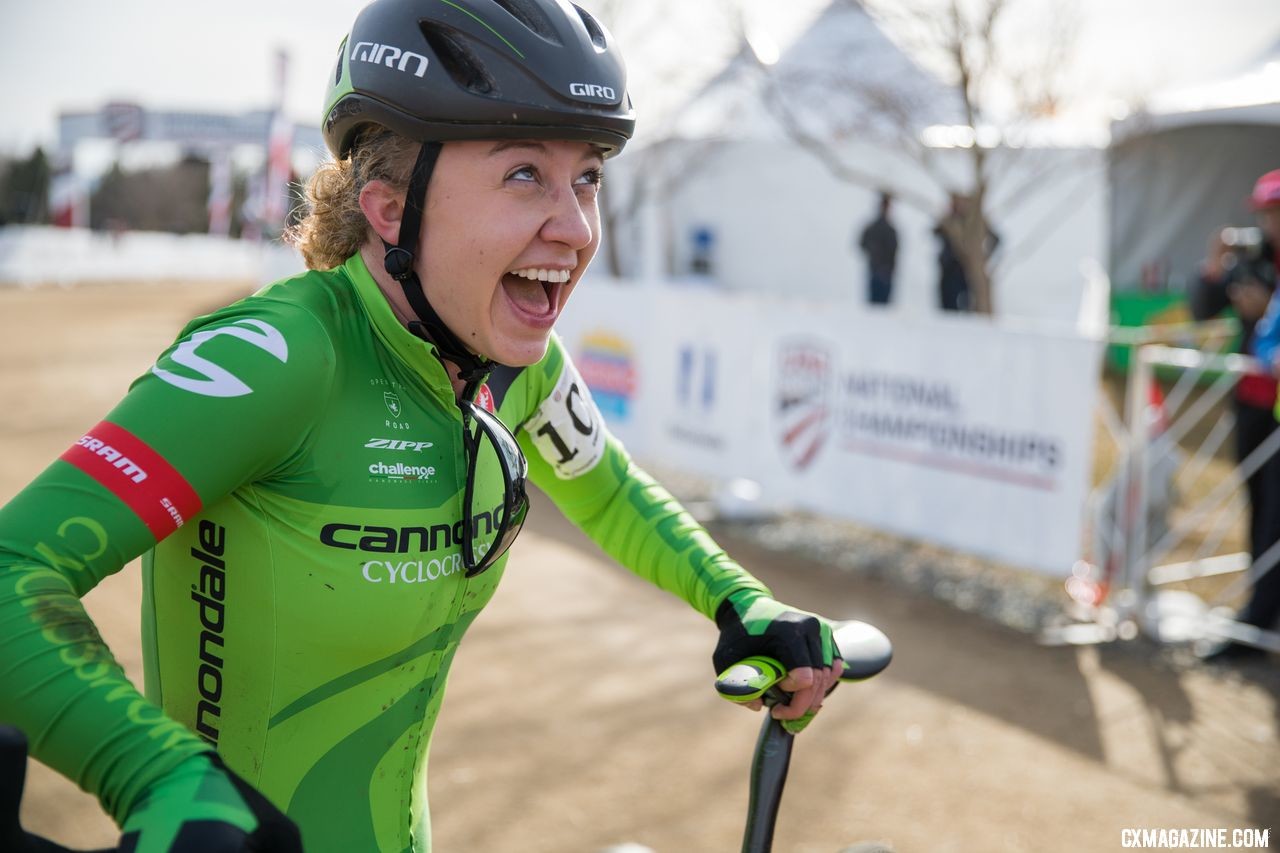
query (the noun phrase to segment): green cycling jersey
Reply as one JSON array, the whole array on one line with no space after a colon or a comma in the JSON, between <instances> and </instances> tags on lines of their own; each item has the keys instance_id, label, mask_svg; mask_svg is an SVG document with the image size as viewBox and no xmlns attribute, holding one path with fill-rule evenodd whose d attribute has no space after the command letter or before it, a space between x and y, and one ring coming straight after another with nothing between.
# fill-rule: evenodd
<instances>
[{"instance_id":1,"label":"green cycling jersey","mask_svg":"<svg viewBox=\"0 0 1280 853\"><path fill-rule=\"evenodd\" d=\"M0 717L29 731L34 754L97 795L121 822L149 788L191 754L211 748L299 824L307 851L429 851L425 756L449 665L467 627L494 593L506 563L467 579L461 565L462 421L449 380L431 347L402 327L357 253L342 268L300 275L191 323L115 409L0 512ZM534 480L569 518L624 566L686 600L710 619L728 595L743 588L768 592L726 556L671 497L634 464L606 428L568 354L554 335L545 357L534 366L496 369L476 398L516 432ZM143 552L145 698L122 675L77 601L97 582ZM477 487L483 506L502 506L501 478L482 464Z\"/></svg>"}]
</instances>

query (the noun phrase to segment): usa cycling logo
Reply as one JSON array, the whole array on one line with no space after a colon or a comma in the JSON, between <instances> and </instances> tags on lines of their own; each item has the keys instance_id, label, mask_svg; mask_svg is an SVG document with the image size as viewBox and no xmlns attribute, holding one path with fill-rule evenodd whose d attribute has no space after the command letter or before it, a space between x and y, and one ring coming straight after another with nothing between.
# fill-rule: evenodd
<instances>
[{"instance_id":1,"label":"usa cycling logo","mask_svg":"<svg viewBox=\"0 0 1280 853\"><path fill-rule=\"evenodd\" d=\"M272 325L256 319L243 319L226 326L194 333L189 339L176 346L166 359L185 368L195 376L184 375L156 365L150 371L163 381L176 387L202 396L225 398L248 395L254 390L241 379L225 368L198 354L196 350L211 340L224 336L239 339L270 354L282 363L288 362L288 346L282 334Z\"/></svg>"},{"instance_id":2,"label":"usa cycling logo","mask_svg":"<svg viewBox=\"0 0 1280 853\"><path fill-rule=\"evenodd\" d=\"M827 440L830 417L829 389L832 373L832 358L826 349L806 339L781 343L777 356L775 409L778 427L778 437L784 456L796 470L804 470L812 463Z\"/></svg>"}]
</instances>

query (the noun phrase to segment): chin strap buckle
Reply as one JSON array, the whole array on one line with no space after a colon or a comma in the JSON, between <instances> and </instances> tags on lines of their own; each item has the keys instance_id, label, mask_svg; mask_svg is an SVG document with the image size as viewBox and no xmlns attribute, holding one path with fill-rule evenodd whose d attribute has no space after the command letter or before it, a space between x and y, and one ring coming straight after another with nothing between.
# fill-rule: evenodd
<instances>
[{"instance_id":1,"label":"chin strap buckle","mask_svg":"<svg viewBox=\"0 0 1280 853\"><path fill-rule=\"evenodd\" d=\"M414 273L413 269L414 255L402 247L391 246L384 241L386 249L384 257L384 267L386 271L395 280L402 283Z\"/></svg>"}]
</instances>

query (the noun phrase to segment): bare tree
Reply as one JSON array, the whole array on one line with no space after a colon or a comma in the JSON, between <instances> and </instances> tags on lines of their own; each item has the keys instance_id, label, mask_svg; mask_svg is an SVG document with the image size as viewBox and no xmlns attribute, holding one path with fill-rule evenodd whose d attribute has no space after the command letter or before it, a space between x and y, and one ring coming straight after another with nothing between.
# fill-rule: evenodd
<instances>
[{"instance_id":1,"label":"bare tree","mask_svg":"<svg viewBox=\"0 0 1280 853\"><path fill-rule=\"evenodd\" d=\"M678 39L688 39L687 49L703 53L723 50L730 55L742 38L734 23L742 17L744 0L721 0L705 13L724 25L679 33L666 26L674 7L674 0L587 0L582 4L603 21L625 46L626 55L631 58L631 89L643 88L645 96L639 106L637 131L641 138L627 149L625 168L611 169L602 198L601 217L606 237L603 248L610 273L618 278L634 270L621 253L622 244L634 246L639 241L621 239L624 232L641 228L640 213L650 203L663 200L713 149L710 143L678 139L676 124L686 94L706 72L705 63L689 61ZM626 172L623 181L615 178L617 172ZM643 56L648 62L634 61ZM643 70L642 80L635 72Z\"/></svg>"},{"instance_id":2,"label":"bare tree","mask_svg":"<svg viewBox=\"0 0 1280 853\"><path fill-rule=\"evenodd\" d=\"M881 143L911 159L940 186L960 198L938 227L952 245L967 276L972 310L993 314L991 249L993 243L988 214L993 196L998 195L1015 207L1029 183L1045 178L1033 168L1007 168L1031 125L1058 114L1077 29L1068 4L1036 4L1034 21L1027 15L1029 4L1020 0L834 0L828 12L866 13L888 31L907 54L921 58L937 76L931 77L908 65L891 70L871 67L857 58L781 64L767 74L766 99L788 134L840 179L872 188L884 187L884 175L870 174L842 157L838 142L856 139ZM943 147L965 151L968 172L957 189L939 154ZM903 201L928 212L931 200L902 188L892 188Z\"/></svg>"}]
</instances>

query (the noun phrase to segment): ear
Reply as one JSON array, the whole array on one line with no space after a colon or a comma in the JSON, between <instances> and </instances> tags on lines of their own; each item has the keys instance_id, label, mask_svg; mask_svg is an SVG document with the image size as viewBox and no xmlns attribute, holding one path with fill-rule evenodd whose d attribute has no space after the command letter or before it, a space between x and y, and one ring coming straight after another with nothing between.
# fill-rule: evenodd
<instances>
[{"instance_id":1,"label":"ear","mask_svg":"<svg viewBox=\"0 0 1280 853\"><path fill-rule=\"evenodd\" d=\"M404 210L404 190L397 190L385 181L375 180L369 182L362 188L359 199L360 206L373 231L384 240L393 245L398 243L401 222Z\"/></svg>"}]
</instances>

